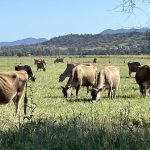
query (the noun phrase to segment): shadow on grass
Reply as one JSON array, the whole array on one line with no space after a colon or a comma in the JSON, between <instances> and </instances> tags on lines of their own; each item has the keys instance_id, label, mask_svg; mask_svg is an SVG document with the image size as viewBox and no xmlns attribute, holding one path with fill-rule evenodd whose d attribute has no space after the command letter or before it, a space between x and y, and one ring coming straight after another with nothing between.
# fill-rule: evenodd
<instances>
[{"instance_id":1,"label":"shadow on grass","mask_svg":"<svg viewBox=\"0 0 150 150\"><path fill-rule=\"evenodd\" d=\"M126 79L135 79L135 76L130 76L132 77L128 76L121 76L121 78Z\"/></svg>"},{"instance_id":2,"label":"shadow on grass","mask_svg":"<svg viewBox=\"0 0 150 150\"><path fill-rule=\"evenodd\" d=\"M65 100L68 100L66 101L71 103L76 102L78 102L89 103L93 101L89 98L69 98Z\"/></svg>"},{"instance_id":3,"label":"shadow on grass","mask_svg":"<svg viewBox=\"0 0 150 150\"><path fill-rule=\"evenodd\" d=\"M114 120L114 122L111 120L98 120L90 118L85 118L82 116L77 116L69 119L60 118L60 120L55 120L54 118L40 119L30 121L25 123L18 128L11 128L7 131L0 131L0 149L3 150L11 149L20 150L20 149L25 150L34 149L57 150L84 150L89 149L87 150L114 149L125 149L123 150L130 149L147 149L150 145L150 137L149 139L150 132L149 127L141 127L137 129L133 129L127 128L123 121Z\"/></svg>"}]
</instances>

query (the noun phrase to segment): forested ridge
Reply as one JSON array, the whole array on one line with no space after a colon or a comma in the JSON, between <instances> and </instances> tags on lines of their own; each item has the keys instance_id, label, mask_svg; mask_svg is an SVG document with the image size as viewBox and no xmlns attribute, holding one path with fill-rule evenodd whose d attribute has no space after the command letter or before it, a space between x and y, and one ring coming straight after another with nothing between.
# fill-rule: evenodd
<instances>
[{"instance_id":1,"label":"forested ridge","mask_svg":"<svg viewBox=\"0 0 150 150\"><path fill-rule=\"evenodd\" d=\"M104 34L76 34L72 34L56 37L53 38L45 42L39 44L24 46L26 45L14 46L8 46L0 47L0 55L6 56L21 55L73 55L99 55L128 54L150 54L150 49L149 51L150 43L150 37L149 32L132 32L130 33L109 34L102 35Z\"/></svg>"}]
</instances>

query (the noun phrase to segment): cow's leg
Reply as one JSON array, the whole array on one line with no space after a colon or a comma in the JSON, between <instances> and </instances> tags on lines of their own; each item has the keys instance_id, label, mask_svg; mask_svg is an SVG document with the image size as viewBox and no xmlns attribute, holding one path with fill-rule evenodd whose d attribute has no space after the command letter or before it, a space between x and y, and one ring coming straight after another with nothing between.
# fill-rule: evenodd
<instances>
[{"instance_id":1,"label":"cow's leg","mask_svg":"<svg viewBox=\"0 0 150 150\"><path fill-rule=\"evenodd\" d=\"M131 71L129 71L129 75L131 78Z\"/></svg>"},{"instance_id":2,"label":"cow's leg","mask_svg":"<svg viewBox=\"0 0 150 150\"><path fill-rule=\"evenodd\" d=\"M80 88L80 86L79 84L76 88L76 97L78 97L78 93Z\"/></svg>"},{"instance_id":3,"label":"cow's leg","mask_svg":"<svg viewBox=\"0 0 150 150\"><path fill-rule=\"evenodd\" d=\"M13 101L15 105L16 110L15 113L16 118L17 117L20 111L20 100L21 96L17 94L15 98L14 97Z\"/></svg>"},{"instance_id":4,"label":"cow's leg","mask_svg":"<svg viewBox=\"0 0 150 150\"><path fill-rule=\"evenodd\" d=\"M113 90L114 89L110 88L109 89L108 95L109 99L113 99Z\"/></svg>"},{"instance_id":5,"label":"cow's leg","mask_svg":"<svg viewBox=\"0 0 150 150\"><path fill-rule=\"evenodd\" d=\"M143 89L144 96L145 98L146 94L146 87L144 85L144 91Z\"/></svg>"},{"instance_id":6,"label":"cow's leg","mask_svg":"<svg viewBox=\"0 0 150 150\"><path fill-rule=\"evenodd\" d=\"M87 86L87 95L89 95L89 92L91 88L90 86Z\"/></svg>"},{"instance_id":7,"label":"cow's leg","mask_svg":"<svg viewBox=\"0 0 150 150\"><path fill-rule=\"evenodd\" d=\"M143 95L141 96L146 96L146 89L142 84L138 86L140 86L140 93Z\"/></svg>"},{"instance_id":8,"label":"cow's leg","mask_svg":"<svg viewBox=\"0 0 150 150\"><path fill-rule=\"evenodd\" d=\"M116 98L116 89L113 89L113 98Z\"/></svg>"}]
</instances>

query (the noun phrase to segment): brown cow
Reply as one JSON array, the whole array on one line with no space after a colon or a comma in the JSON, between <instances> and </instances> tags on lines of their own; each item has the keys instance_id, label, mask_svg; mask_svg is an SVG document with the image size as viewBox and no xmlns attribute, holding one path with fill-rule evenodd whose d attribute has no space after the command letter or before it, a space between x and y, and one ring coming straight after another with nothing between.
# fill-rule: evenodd
<instances>
[{"instance_id":1,"label":"brown cow","mask_svg":"<svg viewBox=\"0 0 150 150\"><path fill-rule=\"evenodd\" d=\"M129 75L131 78L131 73L134 72L136 72L138 67L138 66L142 65L138 62L128 62Z\"/></svg>"},{"instance_id":2,"label":"brown cow","mask_svg":"<svg viewBox=\"0 0 150 150\"><path fill-rule=\"evenodd\" d=\"M146 89L149 89L150 91L150 67L147 65L142 65L144 66L139 66L136 72L135 78L138 85L139 85L141 94L144 96L146 96Z\"/></svg>"},{"instance_id":3,"label":"brown cow","mask_svg":"<svg viewBox=\"0 0 150 150\"><path fill-rule=\"evenodd\" d=\"M19 111L20 107L19 109L20 100L23 96L25 91L24 104L24 112L26 116L27 99L26 93L25 90L27 90L27 86L28 76L27 72L23 70L20 71L8 72L0 72L0 104L5 104L9 103L9 101L13 100L14 103L16 108L16 116L18 115Z\"/></svg>"},{"instance_id":4,"label":"brown cow","mask_svg":"<svg viewBox=\"0 0 150 150\"><path fill-rule=\"evenodd\" d=\"M64 97L68 98L67 97L71 96L71 87L74 87L76 90L76 96L78 96L78 93L81 86L86 86L88 89L90 86L94 86L96 83L97 72L97 68L98 67L94 66L78 65L77 66L73 68L71 74L67 83L65 87L61 87L63 88L62 93L63 91Z\"/></svg>"},{"instance_id":5,"label":"brown cow","mask_svg":"<svg viewBox=\"0 0 150 150\"><path fill-rule=\"evenodd\" d=\"M118 68L114 66L106 66L100 70L97 77L97 83L96 87L91 90L91 92L92 100L96 100L100 98L101 94L101 92L105 89L109 89L108 94L109 98L114 99L116 95L116 91L120 82L120 73L119 68Z\"/></svg>"}]
</instances>

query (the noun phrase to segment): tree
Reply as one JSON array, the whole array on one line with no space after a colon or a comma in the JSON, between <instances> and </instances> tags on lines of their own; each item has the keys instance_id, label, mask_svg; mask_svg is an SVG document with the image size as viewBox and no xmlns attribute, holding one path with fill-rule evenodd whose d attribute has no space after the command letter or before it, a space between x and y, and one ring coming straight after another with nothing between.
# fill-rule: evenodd
<instances>
[{"instance_id":1,"label":"tree","mask_svg":"<svg viewBox=\"0 0 150 150\"><path fill-rule=\"evenodd\" d=\"M120 5L118 6L121 7L122 11L125 12L132 14L134 11L134 9L139 8L140 8L139 4L140 5L139 1L140 2L144 4L150 4L150 0L120 0L122 1Z\"/></svg>"}]
</instances>

